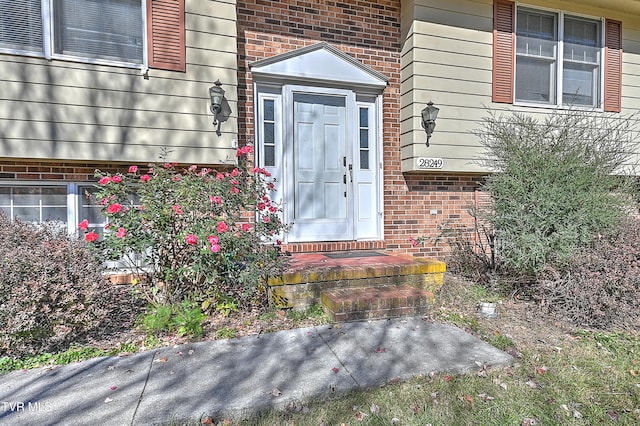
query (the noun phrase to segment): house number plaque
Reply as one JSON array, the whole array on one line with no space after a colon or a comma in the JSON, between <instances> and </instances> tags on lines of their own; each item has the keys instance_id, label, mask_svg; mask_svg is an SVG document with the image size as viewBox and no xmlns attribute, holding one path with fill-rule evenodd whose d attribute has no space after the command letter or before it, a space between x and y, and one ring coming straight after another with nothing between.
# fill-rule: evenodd
<instances>
[{"instance_id":1,"label":"house number plaque","mask_svg":"<svg viewBox=\"0 0 640 426\"><path fill-rule=\"evenodd\" d=\"M443 158L432 158L418 157L417 160L417 167L420 169L442 169L444 164Z\"/></svg>"}]
</instances>

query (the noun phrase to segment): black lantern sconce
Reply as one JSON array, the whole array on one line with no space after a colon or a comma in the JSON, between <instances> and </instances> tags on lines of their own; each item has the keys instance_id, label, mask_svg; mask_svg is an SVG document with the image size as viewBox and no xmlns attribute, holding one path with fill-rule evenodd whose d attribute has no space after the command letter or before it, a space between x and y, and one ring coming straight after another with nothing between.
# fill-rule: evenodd
<instances>
[{"instance_id":1,"label":"black lantern sconce","mask_svg":"<svg viewBox=\"0 0 640 426\"><path fill-rule=\"evenodd\" d=\"M433 103L430 100L427 105L421 112L422 120L421 124L427 135L426 146L429 147L429 140L435 128L436 124L436 119L440 108L435 107Z\"/></svg>"},{"instance_id":2,"label":"black lantern sconce","mask_svg":"<svg viewBox=\"0 0 640 426\"><path fill-rule=\"evenodd\" d=\"M225 92L221 87L222 83L217 79L214 85L209 88L209 92L211 104L210 109L213 114L214 119L212 123L215 127L218 123L217 115L222 111L222 104L224 100L224 96Z\"/></svg>"}]
</instances>

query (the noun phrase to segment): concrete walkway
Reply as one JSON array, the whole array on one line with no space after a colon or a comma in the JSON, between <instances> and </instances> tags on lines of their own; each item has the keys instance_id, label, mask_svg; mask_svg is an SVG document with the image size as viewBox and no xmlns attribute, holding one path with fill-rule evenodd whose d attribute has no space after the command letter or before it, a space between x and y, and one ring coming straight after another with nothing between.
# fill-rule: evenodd
<instances>
[{"instance_id":1,"label":"concrete walkway","mask_svg":"<svg viewBox=\"0 0 640 426\"><path fill-rule=\"evenodd\" d=\"M412 317L399 319L326 325L226 340L203 342L152 350L130 356L98 358L65 366L13 372L0 377L0 425L150 425L189 420L197 421L201 416L241 418L272 407L282 408L293 401L299 403L312 398L328 397L355 389L370 387L435 371L457 373L477 370L483 365L504 365L513 361L509 355L452 326L429 322Z\"/></svg>"}]
</instances>

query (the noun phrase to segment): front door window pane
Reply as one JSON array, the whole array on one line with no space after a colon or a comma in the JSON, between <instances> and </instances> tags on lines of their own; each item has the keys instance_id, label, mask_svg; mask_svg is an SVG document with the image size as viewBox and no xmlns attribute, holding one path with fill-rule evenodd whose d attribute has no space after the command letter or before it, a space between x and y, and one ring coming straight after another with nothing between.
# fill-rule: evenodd
<instances>
[{"instance_id":1,"label":"front door window pane","mask_svg":"<svg viewBox=\"0 0 640 426\"><path fill-rule=\"evenodd\" d=\"M265 99L263 102L263 133L264 165L267 167L273 167L276 165L275 154L276 143L275 136L275 101L272 99Z\"/></svg>"}]
</instances>

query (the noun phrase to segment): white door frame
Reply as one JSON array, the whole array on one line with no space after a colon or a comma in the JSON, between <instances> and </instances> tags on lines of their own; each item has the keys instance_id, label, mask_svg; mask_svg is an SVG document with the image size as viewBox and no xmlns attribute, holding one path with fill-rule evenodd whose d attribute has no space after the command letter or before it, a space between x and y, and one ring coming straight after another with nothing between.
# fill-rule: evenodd
<instances>
[{"instance_id":1,"label":"white door frame","mask_svg":"<svg viewBox=\"0 0 640 426\"><path fill-rule=\"evenodd\" d=\"M292 225L292 231L281 237L286 243L300 242L374 240L381 239L383 227L382 200L382 113L381 109L382 95L365 94L361 96L353 90L292 84L274 85L254 84L256 104L255 112L256 124L256 161L258 165L269 170L276 179L276 191L272 200L281 203L284 222ZM346 123L346 172L347 210L350 223L350 233L331 234L330 230L324 235L312 232L307 235L302 232L296 234L292 199L295 195L293 174L294 112L294 95L299 93L343 97L345 101ZM265 164L264 145L264 122L263 103L266 99L273 106L276 115L273 130L275 147L272 148L277 164L270 165ZM364 173L359 171L360 137L359 112L362 107L369 108L370 146L369 169ZM363 207L361 199L370 199L370 205ZM369 189L363 192L364 184L368 184Z\"/></svg>"}]
</instances>

